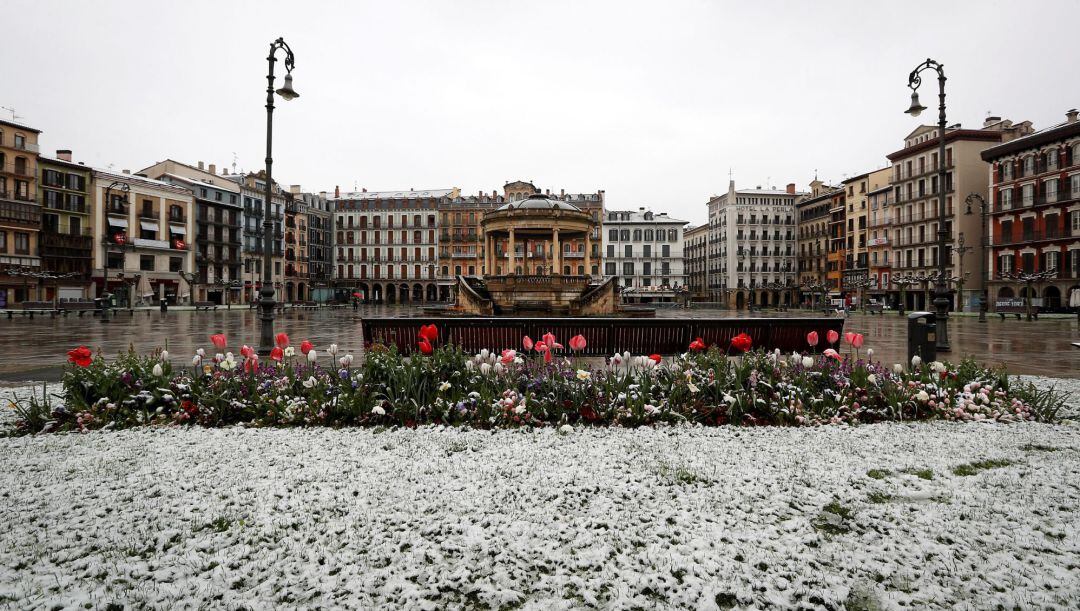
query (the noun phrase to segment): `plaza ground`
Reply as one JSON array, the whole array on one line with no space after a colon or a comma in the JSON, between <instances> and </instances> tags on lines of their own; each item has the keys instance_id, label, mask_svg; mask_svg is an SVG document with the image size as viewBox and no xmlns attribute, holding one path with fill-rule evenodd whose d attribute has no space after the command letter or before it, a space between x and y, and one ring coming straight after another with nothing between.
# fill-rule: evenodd
<instances>
[{"instance_id":1,"label":"plaza ground","mask_svg":"<svg viewBox=\"0 0 1080 611\"><path fill-rule=\"evenodd\" d=\"M132 346L142 353L167 346L176 364L186 363L197 347L209 348L209 334L225 332L234 350L244 343L257 345L259 334L258 312L245 307L207 312L173 311L164 314L156 310L117 313L108 323L96 317L0 319L0 344L9 348L0 352L0 381L11 382L40 379L58 379L69 349L82 344L111 356ZM954 350L941 357L956 361L969 354L988 365L1006 365L1011 373L1068 378L1080 376L1080 350L1070 344L1080 340L1080 330L1076 318L1046 318L1032 322L993 318L982 324L973 316L950 318L950 336ZM419 316L420 310L407 306L366 306L360 309L285 310L276 323L277 330L287 332L294 340L309 339L319 349L336 342L342 351L362 355L361 323L364 316ZM906 319L893 312L878 316L856 314L847 320L844 328L866 335L865 347L875 350L875 359L887 363L906 362ZM657 316L672 317L749 316L744 311L660 309ZM780 314L772 312L756 313L752 316L821 316L810 312L794 311Z\"/></svg>"}]
</instances>

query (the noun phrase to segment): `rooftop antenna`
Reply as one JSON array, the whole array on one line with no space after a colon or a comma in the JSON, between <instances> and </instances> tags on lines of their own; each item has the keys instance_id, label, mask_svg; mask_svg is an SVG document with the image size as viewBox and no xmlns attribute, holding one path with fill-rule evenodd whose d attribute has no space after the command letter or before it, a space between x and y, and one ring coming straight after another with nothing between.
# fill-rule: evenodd
<instances>
[{"instance_id":1,"label":"rooftop antenna","mask_svg":"<svg viewBox=\"0 0 1080 611\"><path fill-rule=\"evenodd\" d=\"M235 151L231 154L233 154L232 169L234 175L236 174L237 168L237 163L238 157L236 152Z\"/></svg>"},{"instance_id":2,"label":"rooftop antenna","mask_svg":"<svg viewBox=\"0 0 1080 611\"><path fill-rule=\"evenodd\" d=\"M23 117L16 114L15 108L11 107L12 108L6 107L0 107L0 109L5 110L11 113L12 117L12 121L14 122Z\"/></svg>"}]
</instances>

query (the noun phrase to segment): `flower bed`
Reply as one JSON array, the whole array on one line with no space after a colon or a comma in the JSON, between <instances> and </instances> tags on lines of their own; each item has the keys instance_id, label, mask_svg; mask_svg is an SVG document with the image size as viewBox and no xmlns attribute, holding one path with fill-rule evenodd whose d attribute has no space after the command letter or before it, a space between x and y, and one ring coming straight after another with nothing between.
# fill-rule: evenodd
<instances>
[{"instance_id":1,"label":"flower bed","mask_svg":"<svg viewBox=\"0 0 1080 611\"><path fill-rule=\"evenodd\" d=\"M818 333L808 334L808 354L753 351L749 336L736 336L727 348L693 340L686 354L676 357L614 355L602 363L573 356L587 344L582 335L569 339L569 350L549 334L537 341L523 337L522 352L513 349L469 355L454 346L438 345L438 329L425 325L418 340L421 355L408 357L376 345L360 363L332 345L320 352L305 340L297 351L283 333L268 360L261 360L249 346L242 346L237 359L222 334L210 337L217 351L213 357L200 348L188 367L173 367L166 351L142 356L130 352L110 362L81 346L68 354L72 365L63 378L62 406L45 397L20 403L17 429L23 432L81 430L163 424L282 426L337 426L445 424L483 428L565 426L579 423L628 427L686 422L708 425L819 425L931 419L1012 421L1053 419L1063 400L1054 393L1009 380L1004 371L987 369L969 360L956 365L939 362L889 366L872 360L872 349L861 355L862 335L849 333L845 337L848 355L836 352L841 340L833 331L826 338L829 347L817 355Z\"/></svg>"}]
</instances>

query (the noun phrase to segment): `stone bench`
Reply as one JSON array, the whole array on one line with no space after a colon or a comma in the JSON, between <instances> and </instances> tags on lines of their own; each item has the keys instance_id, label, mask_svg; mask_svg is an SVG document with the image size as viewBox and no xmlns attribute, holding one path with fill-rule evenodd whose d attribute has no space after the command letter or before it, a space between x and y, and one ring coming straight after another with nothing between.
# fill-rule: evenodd
<instances>
[{"instance_id":1,"label":"stone bench","mask_svg":"<svg viewBox=\"0 0 1080 611\"><path fill-rule=\"evenodd\" d=\"M193 305L196 311L204 310L207 311L212 310L216 310L219 305L209 301L200 301L198 302L194 302Z\"/></svg>"}]
</instances>

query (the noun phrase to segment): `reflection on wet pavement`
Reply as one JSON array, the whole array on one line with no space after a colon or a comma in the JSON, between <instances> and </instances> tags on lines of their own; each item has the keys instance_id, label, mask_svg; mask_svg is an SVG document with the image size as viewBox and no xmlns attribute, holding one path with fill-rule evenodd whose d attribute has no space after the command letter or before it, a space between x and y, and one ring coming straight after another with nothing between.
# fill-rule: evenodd
<instances>
[{"instance_id":1,"label":"reflection on wet pavement","mask_svg":"<svg viewBox=\"0 0 1080 611\"><path fill-rule=\"evenodd\" d=\"M69 348L82 344L111 356L132 346L141 353L168 346L174 363L185 363L197 347L210 348L209 334L220 332L225 333L234 352L244 343L255 345L258 341L258 313L252 309L239 308L209 312L175 311L138 311L133 315L123 312L107 323L94 316L0 320L0 342L6 349L0 351L0 380L55 378ZM1080 340L1080 329L1075 318L1032 321L1001 320L994 318L983 324L973 317L950 318L950 337L954 350L946 357L953 362L968 354L989 365L1007 365L1009 372L1060 377L1080 377L1080 350L1070 344ZM361 353L361 320L363 316L418 315L418 309L407 306L367 306L357 311L350 309L288 310L277 318L276 329L288 333L295 343L308 338L320 351L334 341L342 352ZM876 359L887 363L902 362L906 357L906 318L888 312L882 316L855 315L847 320L845 329L865 334L865 348L874 348ZM665 317L728 317L748 314L725 311L663 309L657 315ZM754 316L811 316L800 311L782 314L762 313Z\"/></svg>"}]
</instances>

